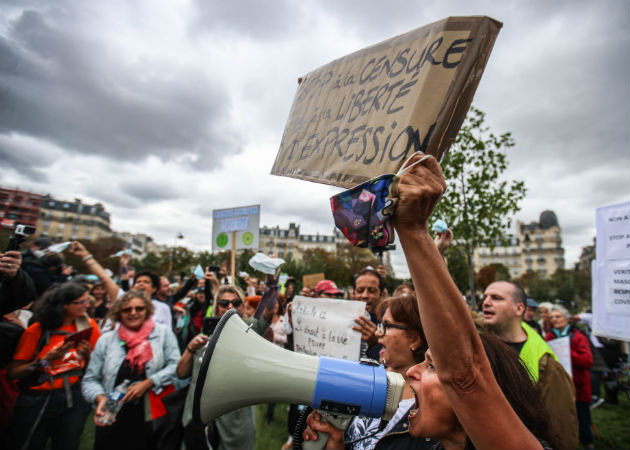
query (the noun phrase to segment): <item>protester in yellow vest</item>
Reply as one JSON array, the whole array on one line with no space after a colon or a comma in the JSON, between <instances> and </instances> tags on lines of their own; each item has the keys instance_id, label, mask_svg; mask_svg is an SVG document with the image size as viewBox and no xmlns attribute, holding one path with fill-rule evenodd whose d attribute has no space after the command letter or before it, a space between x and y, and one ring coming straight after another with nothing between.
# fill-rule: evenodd
<instances>
[{"instance_id":1,"label":"protester in yellow vest","mask_svg":"<svg viewBox=\"0 0 630 450\"><path fill-rule=\"evenodd\" d=\"M575 404L575 390L571 378L559 362L552 350L539 334L522 320L527 298L522 288L513 282L499 281L489 285L484 293L482 310L484 325L519 353L539 391L549 412L552 427L560 438L562 449L576 449L578 444L578 425Z\"/></svg>"}]
</instances>

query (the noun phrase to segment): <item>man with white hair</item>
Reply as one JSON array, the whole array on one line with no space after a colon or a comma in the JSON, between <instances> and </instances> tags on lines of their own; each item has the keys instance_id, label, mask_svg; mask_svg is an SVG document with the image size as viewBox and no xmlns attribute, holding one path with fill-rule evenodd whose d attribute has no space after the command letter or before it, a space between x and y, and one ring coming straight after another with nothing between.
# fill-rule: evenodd
<instances>
[{"instance_id":1,"label":"man with white hair","mask_svg":"<svg viewBox=\"0 0 630 450\"><path fill-rule=\"evenodd\" d=\"M561 438L562 448L575 449L578 443L578 424L575 406L575 390L573 382L549 346L538 333L523 321L527 296L519 285L506 281L498 281L489 285L486 289L482 306L483 320L488 329L517 351L530 372L532 380L536 385L547 408L551 425L555 433Z\"/></svg>"},{"instance_id":2,"label":"man with white hair","mask_svg":"<svg viewBox=\"0 0 630 450\"><path fill-rule=\"evenodd\" d=\"M549 313L554 303L548 302L543 302L539 304L539 310L541 319L540 319L539 323L542 329L542 333L543 335L552 330L551 323L549 319Z\"/></svg>"}]
</instances>

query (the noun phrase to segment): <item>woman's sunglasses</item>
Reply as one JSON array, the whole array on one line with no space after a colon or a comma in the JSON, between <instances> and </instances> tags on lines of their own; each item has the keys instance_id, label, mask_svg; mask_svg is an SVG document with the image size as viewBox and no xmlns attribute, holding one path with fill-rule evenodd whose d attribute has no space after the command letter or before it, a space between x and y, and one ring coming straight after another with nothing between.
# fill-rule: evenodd
<instances>
[{"instance_id":1,"label":"woman's sunglasses","mask_svg":"<svg viewBox=\"0 0 630 450\"><path fill-rule=\"evenodd\" d=\"M137 307L126 307L121 309L121 312L125 314L128 314L132 312L133 311L140 313L144 312L146 309L147 308L143 306L139 306Z\"/></svg>"},{"instance_id":2,"label":"woman's sunglasses","mask_svg":"<svg viewBox=\"0 0 630 450\"><path fill-rule=\"evenodd\" d=\"M227 300L225 299L221 299L217 302L219 306L223 308L227 308L230 304L235 308L237 308L242 305L243 301L240 299Z\"/></svg>"}]
</instances>

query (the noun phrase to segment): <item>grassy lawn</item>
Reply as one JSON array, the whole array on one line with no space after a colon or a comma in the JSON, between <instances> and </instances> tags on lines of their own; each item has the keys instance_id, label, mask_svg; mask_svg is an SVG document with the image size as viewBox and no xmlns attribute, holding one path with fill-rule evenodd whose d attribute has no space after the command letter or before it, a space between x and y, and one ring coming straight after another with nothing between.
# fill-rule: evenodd
<instances>
[{"instance_id":1,"label":"grassy lawn","mask_svg":"<svg viewBox=\"0 0 630 450\"><path fill-rule=\"evenodd\" d=\"M596 449L626 449L630 448L630 405L627 395L623 392L619 392L618 398L619 400L619 405L613 405L606 403L591 411L591 415L595 437L594 445Z\"/></svg>"},{"instance_id":2,"label":"grassy lawn","mask_svg":"<svg viewBox=\"0 0 630 450\"><path fill-rule=\"evenodd\" d=\"M276 404L274 418L271 424L266 423L266 417L267 405L256 405L257 423L256 449L264 450L271 449L280 449L288 437L287 424L288 404ZM88 450L93 448L95 426L93 420L93 415L91 414L86 421L79 447L80 450Z\"/></svg>"},{"instance_id":3,"label":"grassy lawn","mask_svg":"<svg viewBox=\"0 0 630 450\"><path fill-rule=\"evenodd\" d=\"M606 403L591 411L595 435L595 449L630 449L630 404L625 393L619 392L619 405L611 405ZM256 405L257 419L257 426L256 449L261 450L279 450L288 437L287 424L287 404L276 404L274 419L271 424L267 424L265 420L267 405ZM94 440L94 427L92 416L87 419L79 449L84 450L92 449Z\"/></svg>"},{"instance_id":4,"label":"grassy lawn","mask_svg":"<svg viewBox=\"0 0 630 450\"><path fill-rule=\"evenodd\" d=\"M287 441L288 437L287 421L288 409L288 404L276 404L273 422L268 425L265 420L267 408L266 404L256 406L257 418L257 426L256 449L261 450L279 450L283 444Z\"/></svg>"}]
</instances>

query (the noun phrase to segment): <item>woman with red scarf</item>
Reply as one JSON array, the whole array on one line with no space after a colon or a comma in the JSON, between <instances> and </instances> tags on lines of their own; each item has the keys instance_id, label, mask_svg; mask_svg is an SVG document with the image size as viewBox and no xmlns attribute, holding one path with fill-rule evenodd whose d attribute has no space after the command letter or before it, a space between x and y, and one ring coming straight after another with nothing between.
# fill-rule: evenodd
<instances>
[{"instance_id":1,"label":"woman with red scarf","mask_svg":"<svg viewBox=\"0 0 630 450\"><path fill-rule=\"evenodd\" d=\"M151 318L154 311L153 303L143 291L134 290L127 293L118 299L113 305L111 311L112 320L120 324L117 328L103 334L96 345L82 384L82 393L86 400L95 406L94 422L97 426L94 449L137 449L156 448L153 430L153 420L166 413L159 399L165 392L173 391L172 383L175 378L175 371L180 354L175 336L169 327L155 322ZM105 409L108 396L115 388L125 382L129 387L120 401L123 405L112 424L106 421Z\"/></svg>"}]
</instances>

